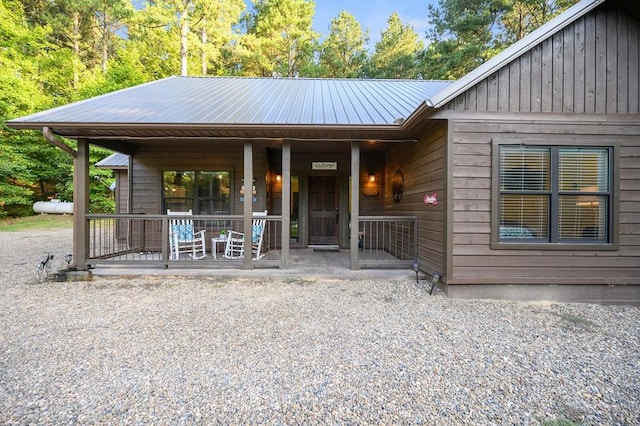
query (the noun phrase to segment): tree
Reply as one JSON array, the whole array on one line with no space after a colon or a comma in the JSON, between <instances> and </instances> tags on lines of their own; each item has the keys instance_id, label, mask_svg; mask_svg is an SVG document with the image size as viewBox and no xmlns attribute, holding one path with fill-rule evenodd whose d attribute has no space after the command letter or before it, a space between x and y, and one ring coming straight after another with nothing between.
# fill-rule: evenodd
<instances>
[{"instance_id":1,"label":"tree","mask_svg":"<svg viewBox=\"0 0 640 426\"><path fill-rule=\"evenodd\" d=\"M343 10L338 16L331 21L330 30L329 34L321 46L319 61L323 68L325 77L358 77L362 75L362 68L367 59L367 51L365 46L368 41L368 31L363 32L359 23L352 14Z\"/></svg>"},{"instance_id":2,"label":"tree","mask_svg":"<svg viewBox=\"0 0 640 426\"><path fill-rule=\"evenodd\" d=\"M312 19L315 12L315 2L303 0L255 0L254 12L247 17L247 34L241 38L242 67L244 75L260 75L264 76L281 75L292 77L297 75L313 57L315 42L319 35L312 28Z\"/></svg>"},{"instance_id":3,"label":"tree","mask_svg":"<svg viewBox=\"0 0 640 426\"><path fill-rule=\"evenodd\" d=\"M26 133L9 130L4 123L8 119L28 113L50 105L39 83L40 52L52 47L47 43L48 29L41 27L29 27L21 4L17 1L1 0L0 5L0 84L3 88L0 92L0 216L27 213L38 187L38 178L31 165L36 155L38 163L47 156L45 150L41 150L37 136L30 132Z\"/></svg>"},{"instance_id":4,"label":"tree","mask_svg":"<svg viewBox=\"0 0 640 426\"><path fill-rule=\"evenodd\" d=\"M423 63L425 77L433 78L458 79L493 57L507 46L518 40L576 1L571 0L439 0L437 8L429 4L428 11L433 27L427 35L431 42L426 52Z\"/></svg>"},{"instance_id":5,"label":"tree","mask_svg":"<svg viewBox=\"0 0 640 426\"><path fill-rule=\"evenodd\" d=\"M374 53L371 58L368 72L368 76L376 78L390 78L394 79L409 78L417 78L420 76L419 61L420 54L424 48L424 44L417 34L410 25L404 25L401 20L398 14L394 12L388 20L388 25L386 29L382 31L380 41L376 43Z\"/></svg>"},{"instance_id":6,"label":"tree","mask_svg":"<svg viewBox=\"0 0 640 426\"><path fill-rule=\"evenodd\" d=\"M97 33L98 46L101 52L100 59L101 69L104 74L108 71L108 65L112 55L115 51L120 37L116 34L120 31L123 31L126 25L124 21L133 15L133 7L130 1L126 0L110 0L108 1L99 1L96 5L96 25L95 29Z\"/></svg>"},{"instance_id":7,"label":"tree","mask_svg":"<svg viewBox=\"0 0 640 426\"><path fill-rule=\"evenodd\" d=\"M227 63L232 54L233 43L237 41L237 37L233 29L240 21L240 17L246 6L243 0L219 0L206 2L208 8L204 11L203 18L195 30L199 36L198 44L200 55L200 73L203 75L211 74L218 75L228 74L229 63Z\"/></svg>"},{"instance_id":8,"label":"tree","mask_svg":"<svg viewBox=\"0 0 640 426\"><path fill-rule=\"evenodd\" d=\"M511 44L519 40L548 21L548 20L577 2L577 0L516 0L511 3L502 17L502 21L505 31L500 37L505 44Z\"/></svg>"},{"instance_id":9,"label":"tree","mask_svg":"<svg viewBox=\"0 0 640 426\"><path fill-rule=\"evenodd\" d=\"M163 13L159 8L149 6L136 12L130 21L128 28L128 37L125 49L131 57L137 57L139 61L143 65L144 73L149 76L150 81L174 75L180 71L179 51L180 47L179 40L171 30L171 27Z\"/></svg>"},{"instance_id":10,"label":"tree","mask_svg":"<svg viewBox=\"0 0 640 426\"><path fill-rule=\"evenodd\" d=\"M41 133L9 130L5 124L6 120L38 111L70 100L75 96L69 88L70 74L63 61L72 59L72 49L64 46L57 48L55 43L62 43L55 33L55 26L43 24L37 19L35 25L27 20L31 16L42 18L43 14L26 14L20 1L0 0L0 84L5 89L0 92L0 216L13 216L33 214L32 205L34 201L58 197L69 200L72 196L73 164L70 156L46 142ZM110 194L99 195L105 191L99 188L94 199L103 208L109 204ZM93 150L92 155L104 158L105 150ZM78 85L85 83L80 79Z\"/></svg>"},{"instance_id":11,"label":"tree","mask_svg":"<svg viewBox=\"0 0 640 426\"><path fill-rule=\"evenodd\" d=\"M188 61L189 47L188 49L190 30L191 26L196 25L204 18L201 10L197 8L196 0L157 0L150 1L146 8L142 10L141 14L144 18L143 22L138 21L138 25L141 25L144 33L151 32L146 30L155 30L156 33L172 33L177 37L179 49L178 59L179 63L180 75L184 76L188 75ZM171 45L175 46L175 42Z\"/></svg>"},{"instance_id":12,"label":"tree","mask_svg":"<svg viewBox=\"0 0 640 426\"><path fill-rule=\"evenodd\" d=\"M233 27L239 22L240 16L245 7L243 0L156 0L150 2L145 8L139 11L129 32L131 39L139 52L150 60L144 64L151 64L158 70L151 74L164 76L175 74L178 68L180 75L207 74L211 63L216 74L223 74L225 51L230 49L234 32Z\"/></svg>"}]
</instances>

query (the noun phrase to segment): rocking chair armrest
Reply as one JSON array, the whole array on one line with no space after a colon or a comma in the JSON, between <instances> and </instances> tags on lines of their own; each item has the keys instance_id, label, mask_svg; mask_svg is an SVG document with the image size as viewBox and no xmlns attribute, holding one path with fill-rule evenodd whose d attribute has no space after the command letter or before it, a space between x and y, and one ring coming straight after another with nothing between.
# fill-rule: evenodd
<instances>
[{"instance_id":1,"label":"rocking chair armrest","mask_svg":"<svg viewBox=\"0 0 640 426\"><path fill-rule=\"evenodd\" d=\"M244 238L244 233L236 231L230 230L228 230L227 233L227 239L240 239Z\"/></svg>"}]
</instances>

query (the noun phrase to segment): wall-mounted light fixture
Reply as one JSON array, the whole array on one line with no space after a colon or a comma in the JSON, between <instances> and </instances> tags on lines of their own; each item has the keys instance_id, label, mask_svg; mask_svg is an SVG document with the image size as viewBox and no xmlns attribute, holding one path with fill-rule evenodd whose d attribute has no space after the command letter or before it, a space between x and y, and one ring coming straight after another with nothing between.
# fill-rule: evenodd
<instances>
[{"instance_id":1,"label":"wall-mounted light fixture","mask_svg":"<svg viewBox=\"0 0 640 426\"><path fill-rule=\"evenodd\" d=\"M363 181L362 186L362 191L364 195L371 196L379 195L380 191L380 185L376 181L376 176L374 172L369 171L367 174L367 178Z\"/></svg>"},{"instance_id":2,"label":"wall-mounted light fixture","mask_svg":"<svg viewBox=\"0 0 640 426\"><path fill-rule=\"evenodd\" d=\"M277 182L281 182L282 178L283 177L279 174L276 175L276 180Z\"/></svg>"},{"instance_id":3,"label":"wall-mounted light fixture","mask_svg":"<svg viewBox=\"0 0 640 426\"><path fill-rule=\"evenodd\" d=\"M403 195L405 182L403 173L399 168L395 173L392 179L392 195L395 202L398 203L401 201Z\"/></svg>"}]
</instances>

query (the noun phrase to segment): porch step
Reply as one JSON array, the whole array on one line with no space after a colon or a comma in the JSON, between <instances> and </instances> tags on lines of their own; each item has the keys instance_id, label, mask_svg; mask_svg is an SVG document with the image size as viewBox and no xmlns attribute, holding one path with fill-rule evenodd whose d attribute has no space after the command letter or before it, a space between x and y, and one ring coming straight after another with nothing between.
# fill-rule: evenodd
<instances>
[{"instance_id":1,"label":"porch step","mask_svg":"<svg viewBox=\"0 0 640 426\"><path fill-rule=\"evenodd\" d=\"M325 245L309 245L308 247L313 249L314 252L336 252L340 251L339 245L333 245L327 244Z\"/></svg>"}]
</instances>

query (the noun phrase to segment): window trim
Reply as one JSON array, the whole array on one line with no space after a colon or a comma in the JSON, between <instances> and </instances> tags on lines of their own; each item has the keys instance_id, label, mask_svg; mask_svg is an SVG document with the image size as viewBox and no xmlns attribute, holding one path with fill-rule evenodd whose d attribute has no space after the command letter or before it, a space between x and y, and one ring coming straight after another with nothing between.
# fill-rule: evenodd
<instances>
[{"instance_id":1,"label":"window trim","mask_svg":"<svg viewBox=\"0 0 640 426\"><path fill-rule=\"evenodd\" d=\"M619 143L614 141L585 139L577 143L573 140L565 140L555 137L549 140L543 139L493 138L492 140L491 205L491 234L490 245L491 249L546 250L588 250L609 251L618 249L619 211ZM597 147L610 149L611 154L609 171L611 184L609 209L608 213L609 219L608 224L609 242L542 242L538 241L528 242L521 239L510 241L499 240L499 236L500 182L500 148L503 145L544 146L552 148L591 147ZM551 175L557 174L557 170L553 170L554 163L552 158L550 168ZM555 232L551 228L548 232ZM551 196L556 193L552 191Z\"/></svg>"}]
</instances>

